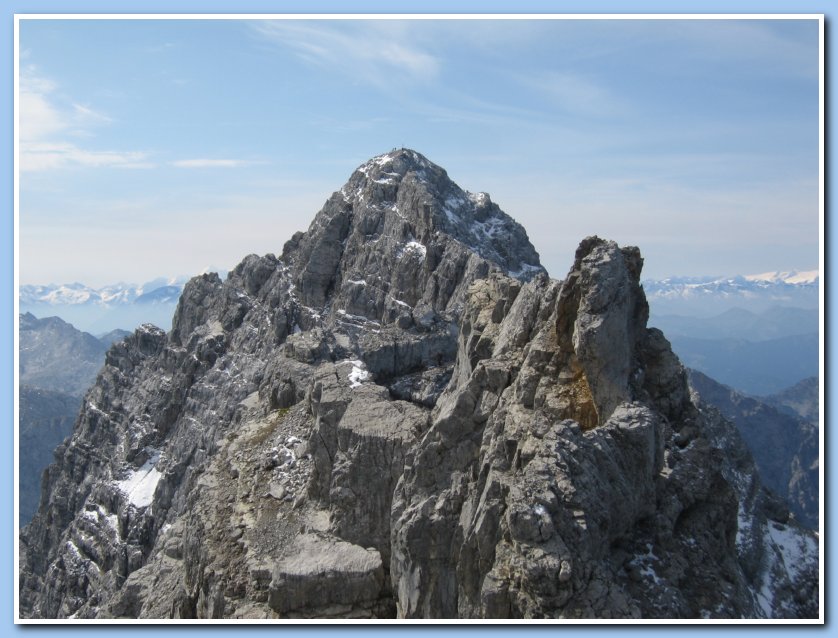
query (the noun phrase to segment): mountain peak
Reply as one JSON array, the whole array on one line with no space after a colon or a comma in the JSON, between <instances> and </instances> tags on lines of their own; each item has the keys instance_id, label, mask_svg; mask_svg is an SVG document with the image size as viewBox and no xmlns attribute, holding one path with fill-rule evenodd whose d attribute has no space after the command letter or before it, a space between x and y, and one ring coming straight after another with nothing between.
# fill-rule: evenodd
<instances>
[{"instance_id":1,"label":"mountain peak","mask_svg":"<svg viewBox=\"0 0 838 638\"><path fill-rule=\"evenodd\" d=\"M410 170L416 170L427 169L445 172L441 167L433 163L420 153L414 150L402 147L370 158L356 170L365 174L379 170L403 175Z\"/></svg>"},{"instance_id":2,"label":"mountain peak","mask_svg":"<svg viewBox=\"0 0 838 638\"><path fill-rule=\"evenodd\" d=\"M754 465L732 425L693 402L683 368L660 331L647 328L648 309L640 283L640 250L591 236L583 241L565 281L548 280L523 229L485 195L471 195L453 183L443 170L405 148L367 162L326 203L306 232L293 236L280 255L246 256L224 281L214 273L193 278L184 288L169 335L147 324L110 348L94 387L87 392L71 438L56 451L56 464L47 471L39 511L20 535L20 616L36 618L247 618L368 617L559 618L748 617L817 615L817 541L796 531L786 515L770 525Z\"/></svg>"},{"instance_id":3,"label":"mountain peak","mask_svg":"<svg viewBox=\"0 0 838 638\"><path fill-rule=\"evenodd\" d=\"M792 284L811 284L817 282L819 278L819 270L803 271L792 270L790 271L774 271L751 275L743 276L747 281Z\"/></svg>"},{"instance_id":4,"label":"mountain peak","mask_svg":"<svg viewBox=\"0 0 838 638\"><path fill-rule=\"evenodd\" d=\"M304 305L319 311L330 303L348 313L390 323L408 307L427 306L438 313L462 306L467 282L496 270L526 281L545 271L523 227L501 210L485 193L473 194L462 189L449 178L445 170L414 150L402 148L371 158L352 173L347 183L328 200L307 231L290 241L283 253L283 261L293 263Z\"/></svg>"}]
</instances>

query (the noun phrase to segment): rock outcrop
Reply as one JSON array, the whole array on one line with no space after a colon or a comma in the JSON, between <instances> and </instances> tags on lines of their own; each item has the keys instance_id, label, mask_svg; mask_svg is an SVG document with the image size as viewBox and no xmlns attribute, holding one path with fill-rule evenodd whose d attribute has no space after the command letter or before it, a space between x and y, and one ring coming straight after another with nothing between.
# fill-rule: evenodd
<instances>
[{"instance_id":1,"label":"rock outcrop","mask_svg":"<svg viewBox=\"0 0 838 638\"><path fill-rule=\"evenodd\" d=\"M778 613L811 613L811 588L798 601L780 586L772 589L774 565L789 558L769 537L775 528L793 536L810 551L816 547L811 537L774 512L772 497L760 489L753 463L737 432L713 410L693 401L684 371L659 331L644 327L648 310L638 283L641 261L636 249L621 249L613 243L590 237L580 245L573 268L562 283L539 278L524 285L498 276L474 284L464 317L454 381L438 400L428 432L411 451L394 497L391 574L400 614L407 617L527 618L761 617ZM812 583L810 572L801 580Z\"/></svg>"},{"instance_id":2,"label":"rock outcrop","mask_svg":"<svg viewBox=\"0 0 838 638\"><path fill-rule=\"evenodd\" d=\"M548 280L524 231L485 196L465 193L438 167L406 148L368 161L326 203L306 233L293 236L279 256L249 256L223 281L211 274L192 279L184 290L169 334L147 325L110 350L94 387L88 392L72 438L59 449L47 475L40 511L21 535L20 609L26 617L272 618L449 617L795 617L817 614L817 542L778 515L732 425L691 396L683 370L660 331L646 329L648 310L639 281L640 251L595 238L584 239L565 281ZM796 564L782 562L791 546L799 550Z\"/></svg>"}]
</instances>

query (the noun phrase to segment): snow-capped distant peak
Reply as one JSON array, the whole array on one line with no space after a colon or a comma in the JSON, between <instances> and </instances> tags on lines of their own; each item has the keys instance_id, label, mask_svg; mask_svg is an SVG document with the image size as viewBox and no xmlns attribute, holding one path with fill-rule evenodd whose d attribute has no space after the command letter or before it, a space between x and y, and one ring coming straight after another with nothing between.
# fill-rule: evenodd
<instances>
[{"instance_id":1,"label":"snow-capped distant peak","mask_svg":"<svg viewBox=\"0 0 838 638\"><path fill-rule=\"evenodd\" d=\"M174 278L159 278L141 285L121 283L95 288L76 283L57 285L21 285L19 289L19 298L22 306L30 306L44 304L52 306L68 306L93 305L109 307L131 304L140 301L144 302L153 301L173 304L179 296L187 279L185 276Z\"/></svg>"},{"instance_id":2,"label":"snow-capped distant peak","mask_svg":"<svg viewBox=\"0 0 838 638\"><path fill-rule=\"evenodd\" d=\"M818 307L819 270L808 271L781 271L734 277L671 277L660 280L646 280L642 282L647 297L657 314L703 314L723 311L734 307L747 308L753 311L779 305L805 308Z\"/></svg>"},{"instance_id":3,"label":"snow-capped distant peak","mask_svg":"<svg viewBox=\"0 0 838 638\"><path fill-rule=\"evenodd\" d=\"M819 277L819 270L801 271L792 271L775 271L743 276L746 280L755 282L760 281L775 283L800 284L807 284L816 282Z\"/></svg>"}]
</instances>

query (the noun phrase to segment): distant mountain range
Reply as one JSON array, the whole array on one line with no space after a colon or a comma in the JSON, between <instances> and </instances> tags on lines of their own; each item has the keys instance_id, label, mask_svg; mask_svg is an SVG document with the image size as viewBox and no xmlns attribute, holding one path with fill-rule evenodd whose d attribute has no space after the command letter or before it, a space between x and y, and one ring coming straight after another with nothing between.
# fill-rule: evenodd
<instances>
[{"instance_id":1,"label":"distant mountain range","mask_svg":"<svg viewBox=\"0 0 838 638\"><path fill-rule=\"evenodd\" d=\"M805 334L760 341L730 338L720 339L704 339L674 335L669 339L674 350L685 366L698 370L748 395L764 396L776 393L806 378L818 375L819 353L820 342L818 334Z\"/></svg>"},{"instance_id":2,"label":"distant mountain range","mask_svg":"<svg viewBox=\"0 0 838 638\"><path fill-rule=\"evenodd\" d=\"M118 283L96 288L80 283L39 285L21 285L19 289L20 312L41 316L58 316L81 330L96 334L107 332L116 329L133 329L144 323L152 323L166 330L170 328L172 316L183 288L189 277L179 276L167 278L162 277L140 285L129 283ZM215 269L223 279L228 271Z\"/></svg>"},{"instance_id":3,"label":"distant mountain range","mask_svg":"<svg viewBox=\"0 0 838 638\"><path fill-rule=\"evenodd\" d=\"M680 315L691 320L706 318L734 309L758 314L777 307L792 307L811 310L818 309L820 279L818 270L802 271L791 270L730 277L671 277L664 279L647 279L643 283L653 318L657 319L664 315ZM120 283L95 288L81 283L38 285L22 285L19 292L20 310L40 317L56 315L80 329L93 333L106 332L115 328L133 329L143 323L152 323L166 330L170 327L173 311L189 276L158 278L140 285ZM660 325L667 332L700 336L681 331L689 329L686 321L675 331L671 320L666 326ZM808 327L817 321L817 314L810 314L803 319ZM227 275L227 270L216 270L223 280ZM754 338L750 336L724 334L729 337ZM798 319L790 314L785 320L793 322ZM781 335L762 335L758 338L774 338Z\"/></svg>"},{"instance_id":4,"label":"distant mountain range","mask_svg":"<svg viewBox=\"0 0 838 638\"><path fill-rule=\"evenodd\" d=\"M69 305L88 305L115 306L138 303L172 303L176 302L188 278L183 276L174 278L159 278L141 285L120 283L94 288L81 283L38 285L20 285L19 296L21 305L44 304L56 306Z\"/></svg>"},{"instance_id":5,"label":"distant mountain range","mask_svg":"<svg viewBox=\"0 0 838 638\"><path fill-rule=\"evenodd\" d=\"M784 271L722 278L706 277L674 277L658 280L644 280L643 286L653 314L681 314L697 317L713 315L735 307L744 308L757 313L776 306L792 306L802 308L817 308L819 301L819 271Z\"/></svg>"}]
</instances>

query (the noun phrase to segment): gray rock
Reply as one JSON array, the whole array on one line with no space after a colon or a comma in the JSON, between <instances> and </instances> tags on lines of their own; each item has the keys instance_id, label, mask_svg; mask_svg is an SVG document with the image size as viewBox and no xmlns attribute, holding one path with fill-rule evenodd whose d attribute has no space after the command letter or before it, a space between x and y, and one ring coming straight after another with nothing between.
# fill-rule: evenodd
<instances>
[{"instance_id":1,"label":"gray rock","mask_svg":"<svg viewBox=\"0 0 838 638\"><path fill-rule=\"evenodd\" d=\"M247 256L223 282L215 275L198 276L185 286L169 335L148 325L111 347L96 384L88 393L72 437L60 449L45 478L45 499L21 538L20 607L23 617L263 618L500 617L749 617L806 615L814 611L788 593L804 591L816 601L816 545L790 522L769 528L769 506L750 458L732 426L689 394L683 369L660 334L646 329L639 253L596 238L585 239L566 281L548 280L524 231L484 195L465 194L437 166L404 148L366 162L326 203L308 230L287 242L280 258ZM783 547L793 545L804 558L793 570L783 560Z\"/></svg>"},{"instance_id":2,"label":"gray rock","mask_svg":"<svg viewBox=\"0 0 838 638\"><path fill-rule=\"evenodd\" d=\"M279 562L274 570L270 588L269 606L280 614L312 608L328 608L335 605L346 605L351 608L360 604L375 602L381 595L384 584L384 572L380 555L374 550L365 549L347 542L331 539L323 539L315 535L306 534L297 537L291 545L289 557Z\"/></svg>"},{"instance_id":3,"label":"gray rock","mask_svg":"<svg viewBox=\"0 0 838 638\"><path fill-rule=\"evenodd\" d=\"M769 516L776 516L742 440L732 426L690 397L685 372L659 331L646 329L647 307L638 283L641 261L636 249L620 249L612 243L590 238L582 242L573 268L562 285L538 279L511 293L518 285L499 276L473 284L464 313L453 380L436 405L428 432L410 452L393 500L391 575L401 617L724 617L805 616L814 610L787 597L788 586L811 590L816 543L801 528L782 526L791 546L807 547L804 569L790 570L776 581L784 555L778 544L765 541ZM771 590L769 601L755 595L762 585Z\"/></svg>"}]
</instances>

